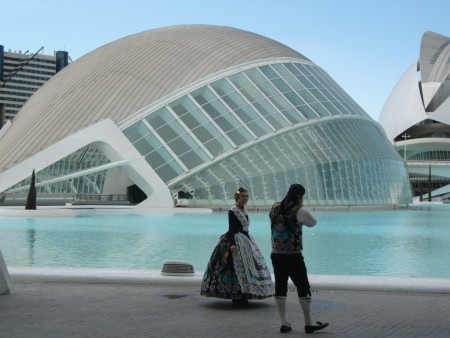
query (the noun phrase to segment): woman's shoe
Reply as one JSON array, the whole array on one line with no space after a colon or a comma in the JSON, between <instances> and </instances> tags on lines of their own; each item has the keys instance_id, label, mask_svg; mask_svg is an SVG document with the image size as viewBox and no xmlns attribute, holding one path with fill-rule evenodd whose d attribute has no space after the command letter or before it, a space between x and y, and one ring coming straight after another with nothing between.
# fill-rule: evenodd
<instances>
[{"instance_id":1,"label":"woman's shoe","mask_svg":"<svg viewBox=\"0 0 450 338\"><path fill-rule=\"evenodd\" d=\"M282 325L280 328L280 332L282 333L286 333L291 331L292 329L291 325L289 324L287 325Z\"/></svg>"},{"instance_id":2,"label":"woman's shoe","mask_svg":"<svg viewBox=\"0 0 450 338\"><path fill-rule=\"evenodd\" d=\"M308 333L314 333L312 332L320 330L328 326L329 324L327 323L315 322L319 325L305 325L305 332Z\"/></svg>"},{"instance_id":3,"label":"woman's shoe","mask_svg":"<svg viewBox=\"0 0 450 338\"><path fill-rule=\"evenodd\" d=\"M233 305L238 306L249 306L249 303L247 299L232 299L232 301Z\"/></svg>"}]
</instances>

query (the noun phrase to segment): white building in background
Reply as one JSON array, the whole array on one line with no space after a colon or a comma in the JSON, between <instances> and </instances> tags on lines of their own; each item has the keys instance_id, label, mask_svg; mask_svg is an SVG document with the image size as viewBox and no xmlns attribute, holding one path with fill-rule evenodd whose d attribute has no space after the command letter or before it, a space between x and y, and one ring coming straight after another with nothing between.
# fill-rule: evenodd
<instances>
[{"instance_id":1,"label":"white building in background","mask_svg":"<svg viewBox=\"0 0 450 338\"><path fill-rule=\"evenodd\" d=\"M415 194L418 198L427 199L430 191L433 200L448 200L450 196L450 57L450 38L431 32L427 32L423 35L420 47L420 59L410 66L394 88L387 100L380 114L379 121L386 131L388 138L392 141L402 157L407 161L408 170Z\"/></svg>"},{"instance_id":2,"label":"white building in background","mask_svg":"<svg viewBox=\"0 0 450 338\"><path fill-rule=\"evenodd\" d=\"M32 170L36 169L38 198L45 196L100 195L127 194L142 206L169 207L180 198L189 206L213 207L233 204L234 191L240 186L248 188L253 206L268 206L283 197L292 183L299 182L307 188L305 203L312 205L389 205L410 203L411 196L408 177L404 162L387 139L383 129L321 68L303 55L278 42L250 32L227 27L200 25L181 25L147 31L126 37L103 46L77 60L57 74L28 101L7 131L0 135L0 190L6 199L27 191Z\"/></svg>"}]
</instances>

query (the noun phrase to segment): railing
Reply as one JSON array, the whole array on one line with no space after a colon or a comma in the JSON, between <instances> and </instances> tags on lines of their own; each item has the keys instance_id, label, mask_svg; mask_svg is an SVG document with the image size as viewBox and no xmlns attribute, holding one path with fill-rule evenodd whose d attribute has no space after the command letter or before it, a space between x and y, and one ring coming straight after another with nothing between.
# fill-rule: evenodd
<instances>
[{"instance_id":1,"label":"railing","mask_svg":"<svg viewBox=\"0 0 450 338\"><path fill-rule=\"evenodd\" d=\"M127 202L132 203L132 197L131 195L123 194L111 194L107 195L89 194L76 194L78 195L73 195L73 201L76 202L76 201L81 202L99 202L106 203L111 202L109 203L116 202Z\"/></svg>"}]
</instances>

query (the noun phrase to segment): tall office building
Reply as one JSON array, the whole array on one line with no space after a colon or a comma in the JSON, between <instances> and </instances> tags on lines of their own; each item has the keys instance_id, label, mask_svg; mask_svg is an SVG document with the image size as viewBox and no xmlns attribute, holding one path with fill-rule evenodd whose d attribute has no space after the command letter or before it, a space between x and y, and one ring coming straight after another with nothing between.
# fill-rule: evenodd
<instances>
[{"instance_id":1,"label":"tall office building","mask_svg":"<svg viewBox=\"0 0 450 338\"><path fill-rule=\"evenodd\" d=\"M27 52L23 53L20 51L5 51L3 45L0 45L0 128L4 125L7 120L12 120L25 103L33 94L37 90L60 70L68 65L69 57L67 51L58 51L53 55L45 55L39 53L42 49L33 54Z\"/></svg>"}]
</instances>

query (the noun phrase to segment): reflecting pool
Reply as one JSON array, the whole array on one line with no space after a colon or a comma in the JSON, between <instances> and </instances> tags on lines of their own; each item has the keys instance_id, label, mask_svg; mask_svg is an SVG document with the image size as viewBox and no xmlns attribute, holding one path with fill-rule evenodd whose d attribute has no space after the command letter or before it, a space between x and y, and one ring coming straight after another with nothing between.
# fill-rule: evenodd
<instances>
[{"instance_id":1,"label":"reflecting pool","mask_svg":"<svg viewBox=\"0 0 450 338\"><path fill-rule=\"evenodd\" d=\"M220 235L227 231L227 213L166 215L162 214L136 214L125 211L118 213L80 211L73 217L0 217L0 248L8 267L51 267L137 269L161 270L163 260L181 260L193 263L196 272L203 272ZM309 274L320 274L446 278L450 278L450 204L413 207L403 210L355 211L317 211L318 225L313 228L304 227L304 254ZM270 226L267 212L250 212L251 221L250 231L261 247L270 267Z\"/></svg>"}]
</instances>

